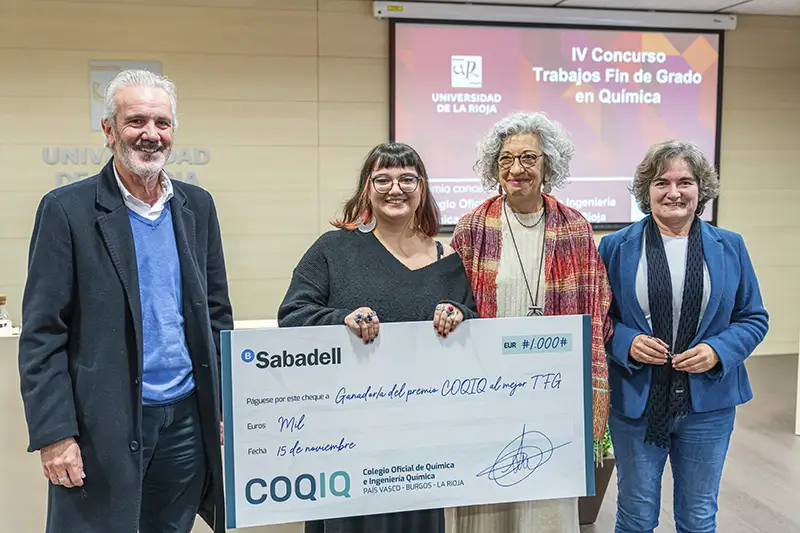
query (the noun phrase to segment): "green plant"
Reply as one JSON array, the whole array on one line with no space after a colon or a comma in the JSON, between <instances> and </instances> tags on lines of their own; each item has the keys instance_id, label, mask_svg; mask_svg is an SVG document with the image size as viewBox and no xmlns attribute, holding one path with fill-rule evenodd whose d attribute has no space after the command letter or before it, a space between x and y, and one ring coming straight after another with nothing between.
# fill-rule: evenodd
<instances>
[{"instance_id":1,"label":"green plant","mask_svg":"<svg viewBox=\"0 0 800 533\"><path fill-rule=\"evenodd\" d=\"M609 428L607 424L602 444L602 456L605 457L612 455L613 451L612 441L611 441Z\"/></svg>"}]
</instances>

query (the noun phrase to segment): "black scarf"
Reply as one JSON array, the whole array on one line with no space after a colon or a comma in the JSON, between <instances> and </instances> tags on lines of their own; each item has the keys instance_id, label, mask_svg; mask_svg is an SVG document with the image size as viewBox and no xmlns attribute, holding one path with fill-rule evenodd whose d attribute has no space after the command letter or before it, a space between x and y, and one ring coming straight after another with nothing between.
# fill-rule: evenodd
<instances>
[{"instance_id":1,"label":"black scarf","mask_svg":"<svg viewBox=\"0 0 800 533\"><path fill-rule=\"evenodd\" d=\"M647 421L645 441L664 448L669 447L669 437L675 422L691 412L691 403L688 373L672 369L671 356L686 351L697 332L703 294L703 277L704 259L700 219L695 217L690 230L688 240L683 294L678 331L673 347L673 293L669 267L662 238L652 214L646 225L646 250L648 295L653 335L669 345L670 358L665 365L652 365L652 379L645 414Z\"/></svg>"}]
</instances>

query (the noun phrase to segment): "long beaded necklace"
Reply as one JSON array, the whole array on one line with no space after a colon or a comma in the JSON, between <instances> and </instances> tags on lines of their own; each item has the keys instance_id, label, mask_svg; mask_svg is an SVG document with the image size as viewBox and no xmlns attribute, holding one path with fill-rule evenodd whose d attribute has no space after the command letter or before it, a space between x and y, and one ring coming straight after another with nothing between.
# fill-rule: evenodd
<instances>
[{"instance_id":1,"label":"long beaded necklace","mask_svg":"<svg viewBox=\"0 0 800 533\"><path fill-rule=\"evenodd\" d=\"M530 299L531 304L528 308L527 316L543 316L543 307L538 304L538 296L543 265L544 252L543 248L540 252L540 259L537 279L536 294L536 298L534 298L525 270L510 222L507 211L507 203L504 199L503 204L503 209L508 227L523 276ZM544 219L545 211L543 207L542 214L539 218L533 225L527 226L521 222L515 212L514 215L516 220L524 227L530 229L535 227Z\"/></svg>"}]
</instances>

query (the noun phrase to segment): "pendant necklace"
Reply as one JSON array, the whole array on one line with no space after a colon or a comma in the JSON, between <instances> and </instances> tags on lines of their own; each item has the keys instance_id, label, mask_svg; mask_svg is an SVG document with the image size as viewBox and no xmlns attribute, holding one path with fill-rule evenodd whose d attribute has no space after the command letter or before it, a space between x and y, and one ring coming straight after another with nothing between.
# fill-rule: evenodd
<instances>
[{"instance_id":1,"label":"pendant necklace","mask_svg":"<svg viewBox=\"0 0 800 533\"><path fill-rule=\"evenodd\" d=\"M528 307L527 316L543 316L543 310L542 306L538 305L538 297L544 254L544 245L540 251L540 255L539 268L537 277L536 298L534 298L525 270L510 222L507 211L506 202L504 199L503 204L503 209L508 227L523 276L530 299L531 303ZM527 226L521 222L514 212L514 215L516 220L524 227L530 229L535 227L544 219L545 211L544 206L542 214L536 222L532 226Z\"/></svg>"}]
</instances>

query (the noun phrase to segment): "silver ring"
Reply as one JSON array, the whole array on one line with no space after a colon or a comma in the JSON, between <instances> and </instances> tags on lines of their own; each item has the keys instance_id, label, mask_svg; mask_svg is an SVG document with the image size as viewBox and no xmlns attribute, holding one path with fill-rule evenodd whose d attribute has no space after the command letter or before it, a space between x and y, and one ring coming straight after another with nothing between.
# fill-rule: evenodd
<instances>
[{"instance_id":1,"label":"silver ring","mask_svg":"<svg viewBox=\"0 0 800 533\"><path fill-rule=\"evenodd\" d=\"M444 304L441 304L441 303L436 306L436 309L440 311L444 309Z\"/></svg>"},{"instance_id":2,"label":"silver ring","mask_svg":"<svg viewBox=\"0 0 800 533\"><path fill-rule=\"evenodd\" d=\"M58 478L58 481L63 484L64 483L69 479L67 476L63 476L65 477Z\"/></svg>"},{"instance_id":3,"label":"silver ring","mask_svg":"<svg viewBox=\"0 0 800 533\"><path fill-rule=\"evenodd\" d=\"M360 323L362 321L363 317L364 316L360 313L357 313L355 316L354 320L356 323Z\"/></svg>"},{"instance_id":4,"label":"silver ring","mask_svg":"<svg viewBox=\"0 0 800 533\"><path fill-rule=\"evenodd\" d=\"M374 311L372 311L366 315L365 320L369 322L371 322L373 318L375 315Z\"/></svg>"}]
</instances>

